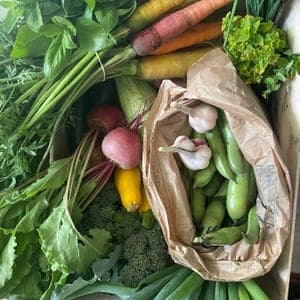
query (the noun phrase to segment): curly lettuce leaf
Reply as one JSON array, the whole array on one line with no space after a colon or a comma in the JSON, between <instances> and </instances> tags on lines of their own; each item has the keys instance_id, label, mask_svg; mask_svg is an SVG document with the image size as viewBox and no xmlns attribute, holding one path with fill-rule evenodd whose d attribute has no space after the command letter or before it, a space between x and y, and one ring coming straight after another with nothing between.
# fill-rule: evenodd
<instances>
[{"instance_id":1,"label":"curly lettuce leaf","mask_svg":"<svg viewBox=\"0 0 300 300\"><path fill-rule=\"evenodd\" d=\"M237 70L241 78L247 83L257 86L261 92L262 96L266 98L270 93L279 89L282 83L288 79L292 78L295 74L300 72L299 64L300 54L291 54L287 51L288 47L284 31L276 27L274 23L270 21L264 22L260 17L256 17L249 15L243 17L239 16L234 17L232 23L230 23L230 14L229 12L223 20L222 27L223 32L227 32L230 25L230 29L226 45L224 49L231 59Z\"/></svg>"}]
</instances>

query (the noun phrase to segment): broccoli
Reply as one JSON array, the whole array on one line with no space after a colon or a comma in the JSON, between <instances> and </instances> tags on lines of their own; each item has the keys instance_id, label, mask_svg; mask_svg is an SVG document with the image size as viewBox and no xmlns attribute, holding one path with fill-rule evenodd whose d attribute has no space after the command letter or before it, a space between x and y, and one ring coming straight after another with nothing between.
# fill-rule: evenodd
<instances>
[{"instance_id":1,"label":"broccoli","mask_svg":"<svg viewBox=\"0 0 300 300\"><path fill-rule=\"evenodd\" d=\"M123 257L129 262L131 258L136 256L140 254L144 254L147 250L148 244L148 240L146 235L145 234L144 230L134 234L130 235L126 241L125 239L123 250Z\"/></svg>"},{"instance_id":2,"label":"broccoli","mask_svg":"<svg viewBox=\"0 0 300 300\"><path fill-rule=\"evenodd\" d=\"M94 202L88 207L84 213L81 226L85 229L84 232L88 232L89 228L101 228L110 232L112 237L112 242L116 244L123 245L122 254L118 264L119 270L119 275L123 283L127 286L134 287L145 277L154 272L161 270L165 268L173 263L168 251L160 226L157 222L148 230L141 225L141 218L138 212L128 212L122 206L117 192L112 184L106 186Z\"/></svg>"},{"instance_id":3,"label":"broccoli","mask_svg":"<svg viewBox=\"0 0 300 300\"><path fill-rule=\"evenodd\" d=\"M124 265L120 271L120 275L122 282L125 286L132 287L136 287L139 282L145 277L151 274L152 272L149 259L148 261L144 254L140 254L130 259L130 261L126 264Z\"/></svg>"},{"instance_id":4,"label":"broccoli","mask_svg":"<svg viewBox=\"0 0 300 300\"><path fill-rule=\"evenodd\" d=\"M156 271L162 270L173 263L171 257L169 256L167 247L160 227L157 225L150 230L141 229L137 234L133 234L124 242L123 253L123 257L126 262L120 272L120 276L124 284L130 287L134 287L146 276Z\"/></svg>"},{"instance_id":5,"label":"broccoli","mask_svg":"<svg viewBox=\"0 0 300 300\"><path fill-rule=\"evenodd\" d=\"M141 225L140 218L138 212L132 212L128 213L124 208L119 209L114 215L113 219L114 227L112 231L111 232L113 239L118 243L124 243L124 242L130 235L138 233L141 229Z\"/></svg>"}]
</instances>

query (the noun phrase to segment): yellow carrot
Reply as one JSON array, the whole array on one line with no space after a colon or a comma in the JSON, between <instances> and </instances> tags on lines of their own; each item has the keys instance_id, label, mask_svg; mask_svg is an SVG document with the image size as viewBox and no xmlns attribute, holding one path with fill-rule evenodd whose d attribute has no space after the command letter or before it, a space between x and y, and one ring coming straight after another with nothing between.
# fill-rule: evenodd
<instances>
[{"instance_id":1,"label":"yellow carrot","mask_svg":"<svg viewBox=\"0 0 300 300\"><path fill-rule=\"evenodd\" d=\"M129 19L127 25L131 32L136 32L144 28L148 25L157 20L162 16L169 12L176 10L197 1L198 0L149 0L138 7Z\"/></svg>"},{"instance_id":2,"label":"yellow carrot","mask_svg":"<svg viewBox=\"0 0 300 300\"><path fill-rule=\"evenodd\" d=\"M159 55L168 53L194 45L204 42L212 40L220 36L222 32L221 27L221 21L216 21L218 22L201 23L195 26L176 37L168 42L165 43L160 47L149 54L151 55Z\"/></svg>"},{"instance_id":3,"label":"yellow carrot","mask_svg":"<svg viewBox=\"0 0 300 300\"><path fill-rule=\"evenodd\" d=\"M173 78L178 78L186 76L187 71L195 62L205 55L208 51L212 49L210 46L205 48L197 49L188 51L178 52L155 56L150 56L144 57L139 59L137 71L137 75L141 78L147 80L151 80Z\"/></svg>"}]
</instances>

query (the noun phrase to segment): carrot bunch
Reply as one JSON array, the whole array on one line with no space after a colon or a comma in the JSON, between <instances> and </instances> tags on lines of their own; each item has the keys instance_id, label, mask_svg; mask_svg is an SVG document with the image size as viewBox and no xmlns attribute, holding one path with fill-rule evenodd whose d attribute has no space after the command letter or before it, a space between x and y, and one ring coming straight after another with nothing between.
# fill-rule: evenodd
<instances>
[{"instance_id":1,"label":"carrot bunch","mask_svg":"<svg viewBox=\"0 0 300 300\"><path fill-rule=\"evenodd\" d=\"M127 25L131 32L136 32L131 43L136 53L140 56L148 56L140 59L140 65L145 66L152 65L161 70L166 66L165 73L158 77L162 78L168 74L168 69L175 68L176 72L171 72L172 76L184 76L188 68L211 48L206 46L205 50L199 52L199 49L193 49L217 38L222 34L221 25L221 20L207 22L206 18L211 15L219 9L224 7L232 2L232 0L163 0L149 0L140 5L129 19ZM152 79L153 76L147 74L146 79ZM174 64L177 58L181 60ZM185 59L183 64L181 59ZM171 78L169 76L164 78Z\"/></svg>"}]
</instances>

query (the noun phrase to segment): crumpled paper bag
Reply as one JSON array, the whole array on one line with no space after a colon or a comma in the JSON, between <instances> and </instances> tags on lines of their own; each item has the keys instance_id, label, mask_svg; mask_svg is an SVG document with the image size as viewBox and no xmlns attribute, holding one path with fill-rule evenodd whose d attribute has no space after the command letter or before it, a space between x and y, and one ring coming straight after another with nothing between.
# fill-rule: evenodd
<instances>
[{"instance_id":1,"label":"crumpled paper bag","mask_svg":"<svg viewBox=\"0 0 300 300\"><path fill-rule=\"evenodd\" d=\"M270 270L280 255L289 233L291 214L291 199L292 195L289 173L284 161L274 133L253 91L239 78L233 65L225 53L219 49L214 49L193 65L187 73L187 88L180 87L167 79L162 83L156 100L151 110L144 129L144 144L142 168L145 187L153 212L161 226L169 248L169 252L175 262L190 268L198 273L206 280L239 281L263 275ZM261 229L261 234L258 243L250 246L241 240L233 245L204 250L194 246L192 240L195 234L195 228L193 224L188 199L180 172L177 156L171 153L158 152L158 147L171 145L178 135L188 135L191 131L187 121L187 116L170 107L171 101L178 101L191 106L202 101L224 110L231 129L246 160L253 166L258 187L257 212Z\"/></svg>"}]
</instances>

